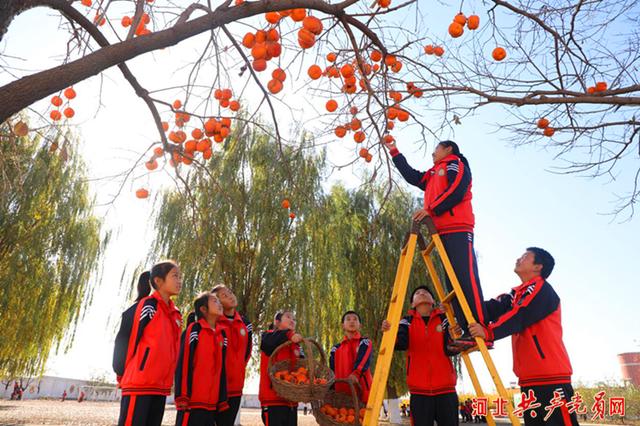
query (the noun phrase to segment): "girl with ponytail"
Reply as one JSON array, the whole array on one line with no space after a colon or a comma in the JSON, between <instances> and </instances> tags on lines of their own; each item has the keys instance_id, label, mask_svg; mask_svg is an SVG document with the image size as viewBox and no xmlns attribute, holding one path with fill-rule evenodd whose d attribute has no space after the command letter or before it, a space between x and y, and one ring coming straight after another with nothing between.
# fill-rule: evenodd
<instances>
[{"instance_id":1,"label":"girl with ponytail","mask_svg":"<svg viewBox=\"0 0 640 426\"><path fill-rule=\"evenodd\" d=\"M178 412L176 420L176 426L208 426L216 424L216 413L228 410L227 397L227 382L225 370L227 339L224 331L216 327L217 320L223 313L223 308L217 296L209 292L200 294L194 301L194 311L189 314L187 327L182 335L178 362L175 378L175 401Z\"/></svg>"},{"instance_id":2,"label":"girl with ponytail","mask_svg":"<svg viewBox=\"0 0 640 426\"><path fill-rule=\"evenodd\" d=\"M419 171L412 168L393 142L385 143L396 167L407 182L419 188L425 192L423 208L414 214L413 221L422 221L426 216L430 216L441 238L465 297L476 321L483 325L488 320L478 273L477 262L473 245L475 220L472 205L472 176L469 162L462 154L458 145L454 141L446 140L438 143L432 155L434 166L425 172ZM458 301L454 298L453 305L456 319L463 333L462 337L454 341L460 350L466 349L476 344L468 330L468 325ZM447 275L448 288L452 288Z\"/></svg>"},{"instance_id":3,"label":"girl with ponytail","mask_svg":"<svg viewBox=\"0 0 640 426\"><path fill-rule=\"evenodd\" d=\"M280 310L275 314L273 323L269 330L262 333L260 347L261 352L259 398L262 410L262 420L265 426L297 426L297 404L290 401L277 394L272 385L268 370L269 359L277 347L290 340L292 343L278 352L274 358L274 363L285 360L290 360L295 366L295 359L305 356L299 344L303 340L302 336L295 331L296 323L294 312L288 310Z\"/></svg>"},{"instance_id":4,"label":"girl with ponytail","mask_svg":"<svg viewBox=\"0 0 640 426\"><path fill-rule=\"evenodd\" d=\"M166 400L166 396L170 394L177 362L182 318L180 313L173 303L171 297L179 294L182 285L180 269L174 261L165 261L156 264L148 271L143 272L138 279L136 303L123 313L121 325L115 341L113 364L122 393L119 421L118 426L161 426Z\"/></svg>"}]
</instances>

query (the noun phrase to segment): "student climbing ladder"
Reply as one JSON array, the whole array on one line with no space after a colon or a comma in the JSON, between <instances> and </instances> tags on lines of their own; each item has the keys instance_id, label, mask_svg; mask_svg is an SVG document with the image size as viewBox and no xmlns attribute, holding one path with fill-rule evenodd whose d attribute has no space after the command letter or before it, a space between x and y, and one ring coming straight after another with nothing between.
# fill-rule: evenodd
<instances>
[{"instance_id":1,"label":"student climbing ladder","mask_svg":"<svg viewBox=\"0 0 640 426\"><path fill-rule=\"evenodd\" d=\"M377 426L380 408L383 400L402 312L415 251L418 246L439 299L443 305L447 320L456 330L457 326L452 307L453 302L457 300L461 307L468 324L472 325L472 330L477 324L474 320L471 310L457 278L442 241L431 218L425 217L422 222L426 223L432 240L427 245L420 231L420 222L414 221L403 246L395 278L386 320L386 325L378 353L370 395L363 422L363 426ZM484 340L476 336L475 341L485 364L500 396L507 401L510 399L496 369ZM485 396L468 353L476 348L471 347L460 354L461 355L478 397ZM439 257L452 284L452 291L445 290L431 256L434 252ZM505 409L513 426L519 425L519 420L514 414L511 404L507 402ZM495 426L495 422L489 411L487 417L488 426Z\"/></svg>"},{"instance_id":2,"label":"student climbing ladder","mask_svg":"<svg viewBox=\"0 0 640 426\"><path fill-rule=\"evenodd\" d=\"M420 222L428 215L432 218L465 296L474 318L481 324L485 325L486 310L478 273L477 263L473 244L474 236L473 232L475 221L471 202L472 196L472 178L469 164L456 143L447 140L439 143L432 154L434 166L425 172L421 172L412 168L393 142L386 144L395 165L406 181L424 191L424 207L414 215L414 220ZM466 319L459 303L454 299L453 307L456 319L462 330L462 336L453 343L464 348L475 345L474 339L470 336ZM451 290L451 283L447 277L447 287Z\"/></svg>"}]
</instances>

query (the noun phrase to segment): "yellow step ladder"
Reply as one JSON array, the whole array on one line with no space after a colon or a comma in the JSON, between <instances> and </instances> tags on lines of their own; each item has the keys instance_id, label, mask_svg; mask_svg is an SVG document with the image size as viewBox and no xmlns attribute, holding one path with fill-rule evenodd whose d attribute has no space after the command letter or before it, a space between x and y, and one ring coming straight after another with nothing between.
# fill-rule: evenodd
<instances>
[{"instance_id":1,"label":"yellow step ladder","mask_svg":"<svg viewBox=\"0 0 640 426\"><path fill-rule=\"evenodd\" d=\"M440 236L437 232L431 218L427 217L422 223L413 222L410 232L402 250L395 278L393 290L386 319L391 325L391 329L383 334L378 355L371 389L363 423L363 426L374 426L378 425L379 414L383 401L392 360L399 323L401 317L416 246L418 245L429 274L435 286L438 299L444 307L449 323L454 328L456 324L451 303L456 297L463 311L468 324L476 323L444 247ZM519 419L514 415L512 404L483 339L476 337L476 343L499 394L506 401L506 408L510 421L513 426L521 425ZM485 397L468 352L463 352L461 355L478 397ZM431 255L434 251L439 255L453 288L448 294L439 278ZM419 230L422 224L427 226L431 239L428 246ZM487 420L488 426L495 426L495 421L489 409L487 409Z\"/></svg>"}]
</instances>

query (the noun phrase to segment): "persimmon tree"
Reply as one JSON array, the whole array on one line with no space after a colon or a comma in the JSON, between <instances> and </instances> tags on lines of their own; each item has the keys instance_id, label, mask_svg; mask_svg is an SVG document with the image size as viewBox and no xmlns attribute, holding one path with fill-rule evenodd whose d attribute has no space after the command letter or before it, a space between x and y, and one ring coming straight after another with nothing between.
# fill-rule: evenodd
<instances>
[{"instance_id":1,"label":"persimmon tree","mask_svg":"<svg viewBox=\"0 0 640 426\"><path fill-rule=\"evenodd\" d=\"M154 117L158 146L150 147L144 163L151 172L163 161L175 166L177 175L184 166L197 165L211 158L214 144L227 138L233 123L255 122L260 114L271 117L276 142L281 146L298 144L281 128L274 104L294 84L304 85L305 93L326 98L326 110L320 115L329 141L346 138L353 147L353 157L344 162L368 161L376 176L379 169L390 171L389 158L380 142L403 137L408 127L416 127L425 145L481 109L500 114L500 133L515 144L542 143L557 152L559 170L616 178L621 171L632 189L622 198L618 209L633 208L639 194L640 169L638 165L640 129L636 114L640 99L637 67L639 38L635 26L640 10L637 1L624 0L612 2L551 0L539 2L494 0L481 2L425 5L415 0L379 0L375 2L306 0L228 0L215 4L208 0L179 5L161 0L116 1L112 0L7 0L0 5L0 38L9 30L14 17L32 8L47 7L61 14L70 38L66 56L57 67L26 75L12 73L17 77L0 88L0 122L41 100L52 97L47 116L55 123L73 119L73 108L66 104L65 89L115 66ZM168 82L166 88L146 88L144 76L134 74L126 61L201 36L202 45L193 54L190 71L184 80ZM168 88L181 89L178 99L162 96ZM261 102L244 102L258 93ZM143 187L136 195L146 197L149 191ZM3 58L5 68L12 58ZM237 116L242 107L247 114Z\"/></svg>"}]
</instances>

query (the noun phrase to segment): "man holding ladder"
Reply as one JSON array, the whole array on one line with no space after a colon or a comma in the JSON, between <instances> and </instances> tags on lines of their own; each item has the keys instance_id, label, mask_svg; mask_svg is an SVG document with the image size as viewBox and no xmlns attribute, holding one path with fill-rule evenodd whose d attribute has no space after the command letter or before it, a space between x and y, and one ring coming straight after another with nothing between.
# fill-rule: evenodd
<instances>
[{"instance_id":1,"label":"man holding ladder","mask_svg":"<svg viewBox=\"0 0 640 426\"><path fill-rule=\"evenodd\" d=\"M533 396L537 400L529 402L540 404L537 408L525 411L523 415L526 426L578 426L576 412L570 413L566 403L572 400L574 393L571 383L572 367L562 339L562 333L560 299L547 280L553 269L556 262L546 250L531 246L516 262L514 271L520 278L522 284L512 289L509 293L501 295L485 303L491 322L486 328L477 323L469 326L472 335L491 341L512 335L513 369L518 378L522 393L529 399Z\"/></svg>"}]
</instances>

